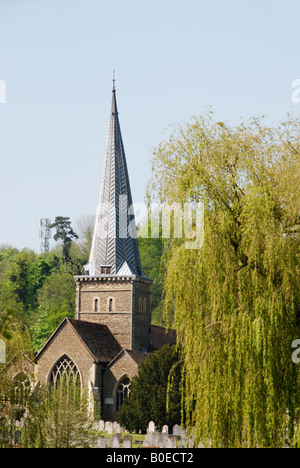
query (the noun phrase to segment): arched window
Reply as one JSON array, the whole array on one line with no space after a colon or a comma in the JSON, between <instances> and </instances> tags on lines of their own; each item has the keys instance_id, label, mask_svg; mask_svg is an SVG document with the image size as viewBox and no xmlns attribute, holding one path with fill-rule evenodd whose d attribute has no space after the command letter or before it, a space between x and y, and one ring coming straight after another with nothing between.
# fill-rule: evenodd
<instances>
[{"instance_id":1,"label":"arched window","mask_svg":"<svg viewBox=\"0 0 300 468\"><path fill-rule=\"evenodd\" d=\"M11 401L13 405L25 407L27 403L30 393L31 389L31 385L30 380L27 375L23 372L18 373L14 378L14 385L11 397Z\"/></svg>"},{"instance_id":2,"label":"arched window","mask_svg":"<svg viewBox=\"0 0 300 468\"><path fill-rule=\"evenodd\" d=\"M114 302L113 298L110 298L108 302L109 312L113 312L114 308Z\"/></svg>"},{"instance_id":3,"label":"arched window","mask_svg":"<svg viewBox=\"0 0 300 468\"><path fill-rule=\"evenodd\" d=\"M98 299L95 299L94 306L94 311L97 312L98 312L99 308L98 306L99 302Z\"/></svg>"},{"instance_id":4,"label":"arched window","mask_svg":"<svg viewBox=\"0 0 300 468\"><path fill-rule=\"evenodd\" d=\"M131 390L130 387L131 383L129 378L127 377L122 381L120 382L117 388L116 397L116 402L117 410L123 405L124 401L126 398L130 398L130 394Z\"/></svg>"},{"instance_id":5,"label":"arched window","mask_svg":"<svg viewBox=\"0 0 300 468\"><path fill-rule=\"evenodd\" d=\"M67 386L73 385L74 387L81 388L81 380L79 371L76 365L68 356L64 355L55 365L52 370L50 376L50 382L55 388L60 384L64 384Z\"/></svg>"}]
</instances>

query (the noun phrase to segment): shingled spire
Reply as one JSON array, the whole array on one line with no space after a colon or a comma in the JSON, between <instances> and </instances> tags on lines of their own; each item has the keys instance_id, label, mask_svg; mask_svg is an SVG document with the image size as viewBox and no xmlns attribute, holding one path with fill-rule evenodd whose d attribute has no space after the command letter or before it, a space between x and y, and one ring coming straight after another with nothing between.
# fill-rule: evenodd
<instances>
[{"instance_id":1,"label":"shingled spire","mask_svg":"<svg viewBox=\"0 0 300 468\"><path fill-rule=\"evenodd\" d=\"M142 271L134 217L132 209L132 197L125 154L119 120L116 97L115 80L113 80L112 102L109 128L107 137L101 185L99 200L94 231L89 263L85 268L87 275L96 276L105 274L114 275L131 275L144 276Z\"/></svg>"}]
</instances>

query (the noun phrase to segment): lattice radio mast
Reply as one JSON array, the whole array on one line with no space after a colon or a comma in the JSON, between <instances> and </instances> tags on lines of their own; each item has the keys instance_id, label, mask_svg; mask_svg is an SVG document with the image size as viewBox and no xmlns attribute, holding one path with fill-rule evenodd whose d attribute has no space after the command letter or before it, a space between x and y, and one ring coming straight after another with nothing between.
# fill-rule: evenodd
<instances>
[{"instance_id":1,"label":"lattice radio mast","mask_svg":"<svg viewBox=\"0 0 300 468\"><path fill-rule=\"evenodd\" d=\"M51 229L49 227L51 224L51 220L47 218L45 218L40 220L40 224L41 230L40 228L39 236L41 240L41 244L40 245L42 254L43 253L49 253L50 249L50 247Z\"/></svg>"}]
</instances>

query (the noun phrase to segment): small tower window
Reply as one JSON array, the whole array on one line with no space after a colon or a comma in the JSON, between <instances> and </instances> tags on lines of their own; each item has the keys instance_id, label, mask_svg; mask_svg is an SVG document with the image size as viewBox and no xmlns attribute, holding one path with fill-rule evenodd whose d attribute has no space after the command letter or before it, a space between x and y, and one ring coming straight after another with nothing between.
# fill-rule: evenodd
<instances>
[{"instance_id":1,"label":"small tower window","mask_svg":"<svg viewBox=\"0 0 300 468\"><path fill-rule=\"evenodd\" d=\"M110 275L111 273L111 266L101 266L101 275Z\"/></svg>"},{"instance_id":2,"label":"small tower window","mask_svg":"<svg viewBox=\"0 0 300 468\"><path fill-rule=\"evenodd\" d=\"M99 303L98 299L95 299L94 308L95 312L98 312L99 310Z\"/></svg>"},{"instance_id":3,"label":"small tower window","mask_svg":"<svg viewBox=\"0 0 300 468\"><path fill-rule=\"evenodd\" d=\"M112 312L113 310L113 299L109 299L109 312Z\"/></svg>"}]
</instances>

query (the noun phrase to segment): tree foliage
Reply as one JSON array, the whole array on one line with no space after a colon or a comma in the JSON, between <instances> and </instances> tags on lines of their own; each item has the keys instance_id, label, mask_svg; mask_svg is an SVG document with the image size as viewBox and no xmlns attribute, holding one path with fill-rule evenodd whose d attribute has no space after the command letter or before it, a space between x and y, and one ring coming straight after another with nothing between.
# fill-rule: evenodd
<instances>
[{"instance_id":1,"label":"tree foliage","mask_svg":"<svg viewBox=\"0 0 300 468\"><path fill-rule=\"evenodd\" d=\"M63 382L57 388L44 386L32 395L27 416L22 433L22 444L24 448L82 448L93 442L92 423L90 420L88 406L88 398L87 393L83 392L80 387L71 386Z\"/></svg>"},{"instance_id":2,"label":"tree foliage","mask_svg":"<svg viewBox=\"0 0 300 468\"><path fill-rule=\"evenodd\" d=\"M149 355L146 361L139 366L138 376L132 380L130 399L125 402L118 413L118 421L130 431L137 431L141 430L145 432L150 421L155 421L157 427L160 428L166 424L172 426L181 422L181 391L180 387L181 375L181 364L179 360L177 351L172 346L165 346L160 350Z\"/></svg>"},{"instance_id":3,"label":"tree foliage","mask_svg":"<svg viewBox=\"0 0 300 468\"><path fill-rule=\"evenodd\" d=\"M297 386L299 379L299 370L291 359L291 344L295 338L299 338L300 298L299 276L300 174L300 123L292 118L277 127L269 127L260 119L233 128L222 122L214 122L210 113L178 127L168 140L161 143L155 152L153 161L152 196L165 203L203 203L205 208L205 242L202 250L186 250L185 239L169 241L165 287L167 311L175 305L175 320L184 367L184 399L188 425L195 427L199 441L215 446L238 447L283 447L287 437L291 440L296 421L295 417L299 401Z\"/></svg>"},{"instance_id":4,"label":"tree foliage","mask_svg":"<svg viewBox=\"0 0 300 468\"><path fill-rule=\"evenodd\" d=\"M49 227L51 229L56 228L56 233L53 237L55 241L61 240L63 248L63 260L66 270L68 265L68 264L71 259L70 252L71 247L74 239L78 239L78 235L76 234L71 226L71 222L69 217L57 216L55 220Z\"/></svg>"}]
</instances>

